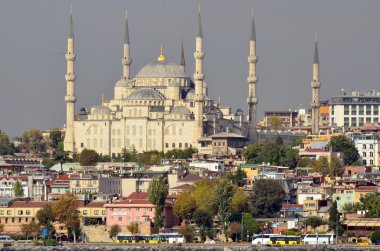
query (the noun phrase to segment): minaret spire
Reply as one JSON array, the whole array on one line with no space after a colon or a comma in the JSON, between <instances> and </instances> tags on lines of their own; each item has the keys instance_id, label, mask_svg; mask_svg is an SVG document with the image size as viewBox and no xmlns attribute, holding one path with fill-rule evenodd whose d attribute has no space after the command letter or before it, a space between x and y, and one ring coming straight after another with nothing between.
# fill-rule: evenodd
<instances>
[{"instance_id":1,"label":"minaret spire","mask_svg":"<svg viewBox=\"0 0 380 251\"><path fill-rule=\"evenodd\" d=\"M67 64L67 71L65 77L67 85L67 92L65 97L66 107L66 130L64 142L64 147L65 151L68 151L72 153L75 152L75 146L74 127L75 105L76 100L75 93L75 81L76 77L74 71L74 63L75 59L74 46L73 21L72 14L72 5L70 5L70 25L68 38L66 58Z\"/></svg>"},{"instance_id":2,"label":"minaret spire","mask_svg":"<svg viewBox=\"0 0 380 251\"><path fill-rule=\"evenodd\" d=\"M130 56L130 42L129 38L128 19L128 14L126 10L125 17L125 32L124 36L123 53L124 54L122 59L123 71L123 80L128 80L130 77L130 66L132 62L132 58Z\"/></svg>"},{"instance_id":3,"label":"minaret spire","mask_svg":"<svg viewBox=\"0 0 380 251\"><path fill-rule=\"evenodd\" d=\"M184 51L183 40L181 36L181 44L180 59L180 66L182 66L185 71L185 56Z\"/></svg>"},{"instance_id":4,"label":"minaret spire","mask_svg":"<svg viewBox=\"0 0 380 251\"><path fill-rule=\"evenodd\" d=\"M252 22L250 38L249 47L249 57L248 55L249 72L247 80L248 84L248 97L247 101L248 105L248 137L251 143L256 140L256 117L257 107L258 101L256 93L256 87L258 80L256 74L256 65L257 61L256 50L256 37L254 17L254 10L252 10Z\"/></svg>"},{"instance_id":5,"label":"minaret spire","mask_svg":"<svg viewBox=\"0 0 380 251\"><path fill-rule=\"evenodd\" d=\"M203 109L204 101L203 82L204 78L203 67L203 59L205 55L203 51L203 36L201 19L200 6L199 4L198 15L198 23L196 41L196 51L194 52L195 66L195 72L193 76L195 84L195 99L194 97L195 105L195 112L194 110L195 118L195 123L194 142L197 146L199 138L203 137Z\"/></svg>"},{"instance_id":6,"label":"minaret spire","mask_svg":"<svg viewBox=\"0 0 380 251\"><path fill-rule=\"evenodd\" d=\"M314 50L313 71L313 78L311 83L312 91L312 100L311 104L312 112L311 118L312 116L312 123L311 127L312 131L312 134L318 134L319 130L320 110L319 111L320 105L319 99L320 97L320 87L321 85L319 79L319 60L317 39L317 35L315 33L314 42Z\"/></svg>"}]
</instances>

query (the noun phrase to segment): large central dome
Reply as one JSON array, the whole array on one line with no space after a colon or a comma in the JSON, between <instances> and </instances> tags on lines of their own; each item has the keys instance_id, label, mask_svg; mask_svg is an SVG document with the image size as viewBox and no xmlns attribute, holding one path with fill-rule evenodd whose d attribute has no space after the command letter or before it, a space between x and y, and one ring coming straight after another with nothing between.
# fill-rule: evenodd
<instances>
[{"instance_id":1,"label":"large central dome","mask_svg":"<svg viewBox=\"0 0 380 251\"><path fill-rule=\"evenodd\" d=\"M138 78L180 78L187 77L185 74L184 68L181 66L173 63L167 62L163 61L165 62L159 62L151 63L146 65L140 70L136 76Z\"/></svg>"}]
</instances>

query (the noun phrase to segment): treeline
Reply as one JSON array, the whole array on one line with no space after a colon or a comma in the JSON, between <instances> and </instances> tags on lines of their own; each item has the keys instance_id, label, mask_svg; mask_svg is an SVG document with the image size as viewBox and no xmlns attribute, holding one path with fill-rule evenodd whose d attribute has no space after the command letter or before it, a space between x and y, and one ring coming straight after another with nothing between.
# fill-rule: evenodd
<instances>
[{"instance_id":1,"label":"treeline","mask_svg":"<svg viewBox=\"0 0 380 251\"><path fill-rule=\"evenodd\" d=\"M176 216L190 223L180 229L180 232L186 237L188 241L192 241L195 235L195 224L199 229L199 233L203 242L207 236L213 236L215 227L219 227L229 236L234 240L238 238L246 238L248 234L252 235L261 231L261 226L256 222L254 218L265 217L273 217L280 211L285 194L284 190L278 182L271 180L257 180L253 186L251 195L247 196L245 192L233 183L236 180L230 180L227 178L218 180L210 180L206 179L196 182L190 190L181 191L174 205L173 209ZM218 221L220 226L214 226L213 224L215 217Z\"/></svg>"}]
</instances>

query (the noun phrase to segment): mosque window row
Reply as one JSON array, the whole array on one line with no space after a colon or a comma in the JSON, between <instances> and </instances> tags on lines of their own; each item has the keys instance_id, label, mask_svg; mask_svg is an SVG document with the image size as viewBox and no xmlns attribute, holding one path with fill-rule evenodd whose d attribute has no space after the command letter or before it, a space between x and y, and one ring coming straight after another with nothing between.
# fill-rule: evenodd
<instances>
[{"instance_id":1,"label":"mosque window row","mask_svg":"<svg viewBox=\"0 0 380 251\"><path fill-rule=\"evenodd\" d=\"M178 148L182 148L184 146L186 148L190 147L189 146L189 144L187 143L182 144L184 143L178 143ZM170 143L165 143L165 148L169 148L170 147ZM176 148L176 143L173 142L171 145L172 148Z\"/></svg>"},{"instance_id":2,"label":"mosque window row","mask_svg":"<svg viewBox=\"0 0 380 251\"><path fill-rule=\"evenodd\" d=\"M86 134L87 135L98 135L98 128L95 124L95 126L91 126L87 129ZM103 133L103 131L100 127L99 134L100 135L104 134Z\"/></svg>"},{"instance_id":3,"label":"mosque window row","mask_svg":"<svg viewBox=\"0 0 380 251\"><path fill-rule=\"evenodd\" d=\"M173 126L169 126L170 127L166 128L165 132L165 135L175 135L173 136L177 135L177 130L175 125L171 125ZM181 127L180 129L179 127L178 131L178 135L182 135L183 132ZM171 127L171 129L169 128Z\"/></svg>"}]
</instances>

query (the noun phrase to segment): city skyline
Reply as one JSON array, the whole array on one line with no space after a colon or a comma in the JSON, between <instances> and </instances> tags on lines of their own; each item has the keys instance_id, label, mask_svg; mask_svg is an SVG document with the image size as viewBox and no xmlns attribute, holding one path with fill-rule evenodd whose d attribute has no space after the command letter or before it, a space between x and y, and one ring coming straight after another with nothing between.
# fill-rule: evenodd
<instances>
[{"instance_id":1,"label":"city skyline","mask_svg":"<svg viewBox=\"0 0 380 251\"><path fill-rule=\"evenodd\" d=\"M307 110L310 106L313 55L314 51L313 35L318 32L321 73L321 101L339 93L341 89L355 89L363 91L377 89L380 65L377 61L376 44L380 44L380 33L375 29L380 20L375 11L380 4L371 0L365 7L352 1L344 1L347 8L342 9L339 1L328 4L294 1L290 5L279 1L259 2L241 1L238 6L226 1L218 1L218 8L214 7L215 1L201 1L203 19L205 58L205 81L208 85L213 98L222 97L222 105L231 106L234 111L239 108L247 112L246 95L248 88L247 82L251 8L256 9L257 54L259 59L257 73L259 80L257 88L258 103L258 119L262 118L264 110L285 110L303 105ZM107 99L111 98L115 82L120 79L122 70L120 59L122 55L123 27L124 12L128 9L132 59L131 76L135 75L141 67L156 60L159 54L160 44L164 43L164 54L170 61L178 63L180 54L180 41L183 36L188 76L192 76L194 69L193 55L197 18L197 3L172 3L165 1L137 3L112 1L105 7L97 1L74 3L75 40L77 57L76 70L77 113L80 108L100 104L102 92ZM54 4L41 0L33 3L22 1L1 4L0 28L6 36L0 38L0 51L3 56L0 60L0 75L4 77L0 97L0 114L3 118L0 128L12 136L20 135L22 131L34 127L45 129L64 126L65 120L65 53L68 30L69 1ZM144 9L147 5L156 8ZM304 14L312 8L314 12ZM180 21L172 22L173 18Z\"/></svg>"}]
</instances>

